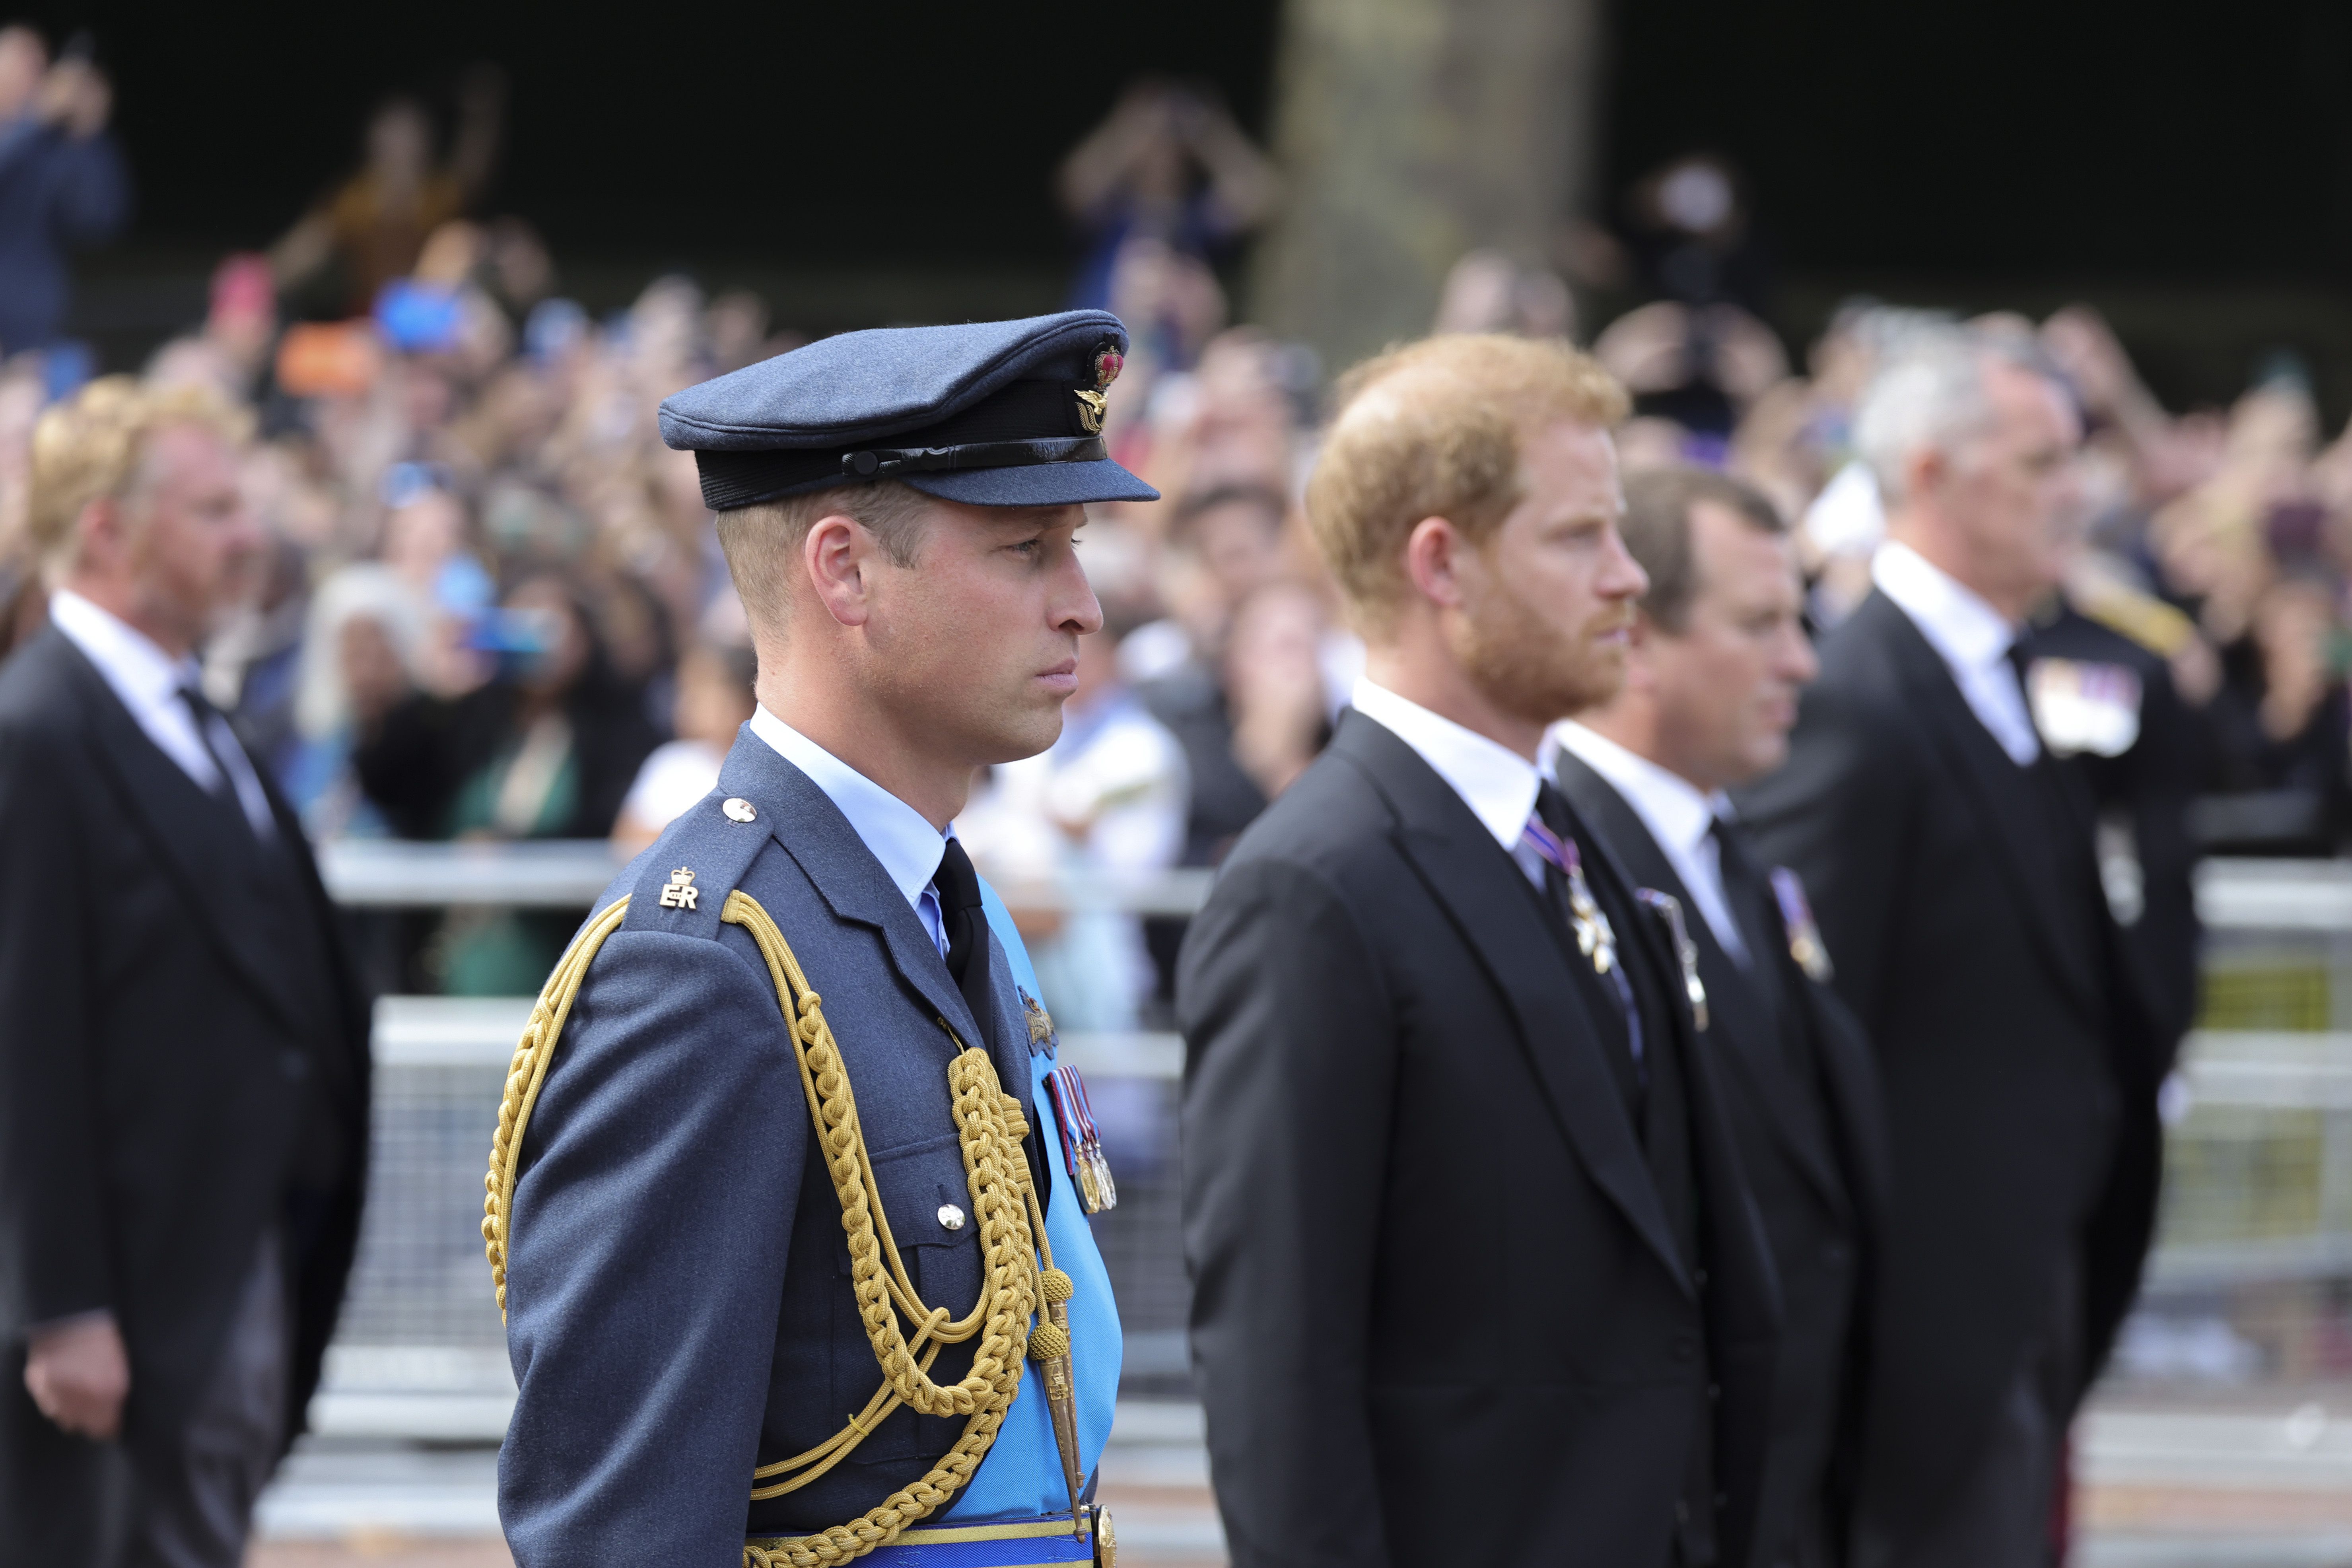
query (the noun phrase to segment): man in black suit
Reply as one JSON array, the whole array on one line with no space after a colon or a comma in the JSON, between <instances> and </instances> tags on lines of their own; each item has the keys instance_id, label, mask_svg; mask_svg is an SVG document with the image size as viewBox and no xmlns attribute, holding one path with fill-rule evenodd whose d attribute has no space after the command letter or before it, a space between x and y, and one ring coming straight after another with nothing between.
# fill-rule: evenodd
<instances>
[{"instance_id":1,"label":"man in black suit","mask_svg":"<svg viewBox=\"0 0 2352 1568\"><path fill-rule=\"evenodd\" d=\"M2190 813L2210 760L2210 737L2199 713L2185 702L2160 643L2175 647L2196 635L2193 625L2168 605L2126 590L2106 589L2089 601L2096 615L2077 607L2071 591L2039 608L2022 643L2029 690L2045 743L2080 780L2099 817L2125 834L2137 880L2130 912L2117 900L2124 948L2133 957L2165 1071L2194 1021L2200 992L2202 929L2196 910L2193 873L2200 855Z\"/></svg>"},{"instance_id":2,"label":"man in black suit","mask_svg":"<svg viewBox=\"0 0 2352 1568\"><path fill-rule=\"evenodd\" d=\"M146 391L118 376L44 416L35 436L30 532L62 585L50 603L51 626L0 667L0 1338L12 1360L0 1397L0 1563L12 1568L231 1568L241 1560L253 1501L300 1422L340 1301L355 1240L367 1123L366 1016L299 824L196 686L194 651L239 590L261 540L238 498L236 421L204 395Z\"/></svg>"},{"instance_id":3,"label":"man in black suit","mask_svg":"<svg viewBox=\"0 0 2352 1568\"><path fill-rule=\"evenodd\" d=\"M1748 1562L1774 1371L1777 1291L1706 1051L1697 1048L1678 960L1606 848L1535 765L1546 725L1615 689L1640 574L1615 532L1622 504L1609 429L1625 410L1621 388L1566 345L1470 336L1428 339L1354 372L1307 491L1308 517L1369 645L1367 672L1327 752L1240 837L1182 951L1177 1005L1190 1049L1183 1103L1185 1250L1194 1289L1191 1331L1214 1479L1236 1568L1372 1568L1419 1562L1643 1568Z\"/></svg>"},{"instance_id":4,"label":"man in black suit","mask_svg":"<svg viewBox=\"0 0 2352 1568\"><path fill-rule=\"evenodd\" d=\"M1755 1561L1768 1568L1816 1568L1843 1563L1854 1470L1863 1452L1859 1417L1869 1261L1888 1201L1879 1083L1867 1042L1836 995L1799 960L1814 955L1790 926L1768 876L1730 815L1725 790L1769 773L1784 761L1799 693L1818 669L1801 623L1803 591L1784 525L1769 500L1746 484L1706 469L1645 471L1628 479L1623 537L1651 582L1634 626L1627 682L1615 699L1555 728L1554 763L1561 792L1615 849L1636 882L1675 900L1704 985L1713 1057L1723 1066L1727 1108L1778 1266L1785 1304L1780 1365Z\"/></svg>"},{"instance_id":5,"label":"man in black suit","mask_svg":"<svg viewBox=\"0 0 2352 1568\"><path fill-rule=\"evenodd\" d=\"M2152 1225L2160 1143L2154 1111L2159 1057L2105 902L2078 778L2055 764L2034 726L2015 664L2026 614L2056 584L2078 518L2073 467L2080 428L2064 390L2021 346L1954 331L1922 337L1888 361L1859 405L1856 438L1888 502L1888 538L1872 563L1874 591L1822 644L1822 678L1804 694L1788 766L1739 802L1764 855L1801 873L1843 994L1876 1046L1885 1090L1896 1199L1878 1291L1855 1561L1865 1568L2003 1568L2050 1562L2066 1430L2133 1297Z\"/></svg>"}]
</instances>

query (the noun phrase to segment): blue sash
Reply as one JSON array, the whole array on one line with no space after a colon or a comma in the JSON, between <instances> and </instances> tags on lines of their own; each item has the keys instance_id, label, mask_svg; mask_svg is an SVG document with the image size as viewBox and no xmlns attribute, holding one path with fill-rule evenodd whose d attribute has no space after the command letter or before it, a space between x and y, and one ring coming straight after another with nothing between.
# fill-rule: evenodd
<instances>
[{"instance_id":1,"label":"blue sash","mask_svg":"<svg viewBox=\"0 0 2352 1568\"><path fill-rule=\"evenodd\" d=\"M1047 1151L1055 1188L1045 1225L1055 1265L1070 1276L1076 1290L1068 1309L1083 1485L1090 1491L1114 1416L1122 1353L1121 1329L1109 1281L1075 1183L1058 1155L1058 1134L1051 1125L1033 1126ZM1033 1362L988 1453L971 1481L939 1519L942 1525L1067 1515L1070 1505L1039 1370ZM982 888L985 913L1007 954L1015 982L1034 997L1040 994L1034 971L1008 910L983 880ZM930 1554L948 1549L945 1544L922 1547L921 1563L939 1568L1059 1561L1039 1555L947 1558ZM1031 1058L1033 1115L1043 1123L1054 1116L1044 1079L1057 1063L1040 1052ZM1031 1551L1043 1542L989 1543Z\"/></svg>"}]
</instances>

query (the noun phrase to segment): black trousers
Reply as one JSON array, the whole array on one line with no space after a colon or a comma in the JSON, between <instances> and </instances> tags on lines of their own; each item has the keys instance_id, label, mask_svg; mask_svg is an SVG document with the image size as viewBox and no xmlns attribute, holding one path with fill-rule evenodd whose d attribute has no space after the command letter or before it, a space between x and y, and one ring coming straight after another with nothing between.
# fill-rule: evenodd
<instances>
[{"instance_id":1,"label":"black trousers","mask_svg":"<svg viewBox=\"0 0 2352 1568\"><path fill-rule=\"evenodd\" d=\"M1881 1543L1864 1542L1856 1554L1861 1568L2050 1568L2055 1558L2052 1532L2056 1489L2062 1478L2073 1400L2083 1360L2079 1261L2069 1256L2055 1279L2049 1317L2003 1391L1987 1443L1936 1521L1906 1550L1889 1553Z\"/></svg>"},{"instance_id":2,"label":"black trousers","mask_svg":"<svg viewBox=\"0 0 2352 1568\"><path fill-rule=\"evenodd\" d=\"M265 1237L238 1302L213 1376L176 1443L163 1453L132 1455L124 1446L68 1435L41 1414L24 1387L25 1346L14 1346L6 1359L7 1387L0 1392L0 1568L237 1568L243 1559L254 1504L273 1468L282 1441L290 1337L281 1246L274 1234Z\"/></svg>"}]
</instances>

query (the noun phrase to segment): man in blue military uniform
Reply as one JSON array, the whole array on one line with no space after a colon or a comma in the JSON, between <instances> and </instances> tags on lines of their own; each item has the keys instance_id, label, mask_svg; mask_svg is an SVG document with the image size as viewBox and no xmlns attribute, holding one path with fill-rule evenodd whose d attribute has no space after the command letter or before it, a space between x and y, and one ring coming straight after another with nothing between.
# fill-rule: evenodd
<instances>
[{"instance_id":1,"label":"man in blue military uniform","mask_svg":"<svg viewBox=\"0 0 2352 1568\"><path fill-rule=\"evenodd\" d=\"M1120 1365L1117 1314L1086 1215L1104 1199L1062 1106L1075 1096L1018 936L950 831L975 769L1043 752L1057 735L1081 637L1102 620L1073 548L1085 501L1156 497L1104 453L1100 410L1127 344L1116 317L1080 310L1030 321L845 334L684 391L662 405L665 441L692 451L759 649L759 700L713 790L615 880L544 992L502 1105L485 1225L520 1394L500 1461L500 1513L519 1567L612 1562L757 1568L770 1564L1109 1562L1108 1532L1089 1504Z\"/></svg>"}]
</instances>

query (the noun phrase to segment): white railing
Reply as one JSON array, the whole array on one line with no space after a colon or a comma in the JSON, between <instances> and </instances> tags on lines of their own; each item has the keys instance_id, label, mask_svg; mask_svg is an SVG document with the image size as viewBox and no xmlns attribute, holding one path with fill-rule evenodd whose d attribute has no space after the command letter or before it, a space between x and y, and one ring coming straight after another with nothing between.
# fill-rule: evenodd
<instances>
[{"instance_id":1,"label":"white railing","mask_svg":"<svg viewBox=\"0 0 2352 1568\"><path fill-rule=\"evenodd\" d=\"M620 870L624 860L601 840L444 843L343 838L319 846L320 865L331 896L346 906L369 908L498 907L588 909ZM2198 871L2199 907L2208 926L2217 929L2338 931L2352 935L2352 861L2229 859L2208 861ZM1180 869L1145 876L1092 874L1084 880L1000 882L996 887L1008 904L1024 909L1117 909L1141 914L1181 916L1195 911L1206 897L1214 874L1202 869Z\"/></svg>"},{"instance_id":2,"label":"white railing","mask_svg":"<svg viewBox=\"0 0 2352 1568\"><path fill-rule=\"evenodd\" d=\"M2323 1281L2352 1277L2352 864L2218 860L2201 868L2197 890L2215 955L2226 965L2277 963L2300 973L2334 1011L2293 1020L2306 1027L2200 1031L2188 1040L2171 1100L2177 1171L2188 1173L2168 1196L2168 1235L2151 1267L2152 1289L2208 1294L2251 1282ZM430 1435L493 1430L503 1418L496 1318L474 1235L491 1107L530 1005L529 999L393 995L377 1003L374 1036L379 1089L378 1178L356 1293L318 1414L326 1430ZM353 908L406 910L464 905L588 910L621 865L602 842L448 845L347 841L323 847L320 865L333 896ZM1015 909L1107 908L1177 916L1198 910L1211 874L1185 870L1159 877L998 887ZM1063 1034L1064 1057L1097 1082L1126 1079L1170 1115L1185 1051L1174 1033ZM2256 1200L2288 1165L2309 1201L2284 1216ZM1174 1255L1172 1199L1129 1243ZM1157 1320L1135 1324L1138 1342L1170 1340L1169 1365L1181 1366L1180 1336Z\"/></svg>"},{"instance_id":3,"label":"white railing","mask_svg":"<svg viewBox=\"0 0 2352 1568\"><path fill-rule=\"evenodd\" d=\"M406 909L470 906L534 909L590 909L625 864L607 844L594 840L434 843L377 839L328 841L318 847L320 870L330 895L346 907ZM1197 869L1181 869L1143 876L1096 873L1082 880L993 882L1000 895L1011 907L1037 910L1119 910L1140 914L1183 916L1196 911L1206 898L1213 873Z\"/></svg>"},{"instance_id":4,"label":"white railing","mask_svg":"<svg viewBox=\"0 0 2352 1568\"><path fill-rule=\"evenodd\" d=\"M394 994L378 999L374 1016L373 1054L378 1068L396 1070L432 1068L506 1068L533 1005L530 998L461 998ZM1183 1043L1177 1034L1138 1031L1124 1033L1062 1033L1060 1052L1090 1077L1172 1079L1181 1077Z\"/></svg>"}]
</instances>

